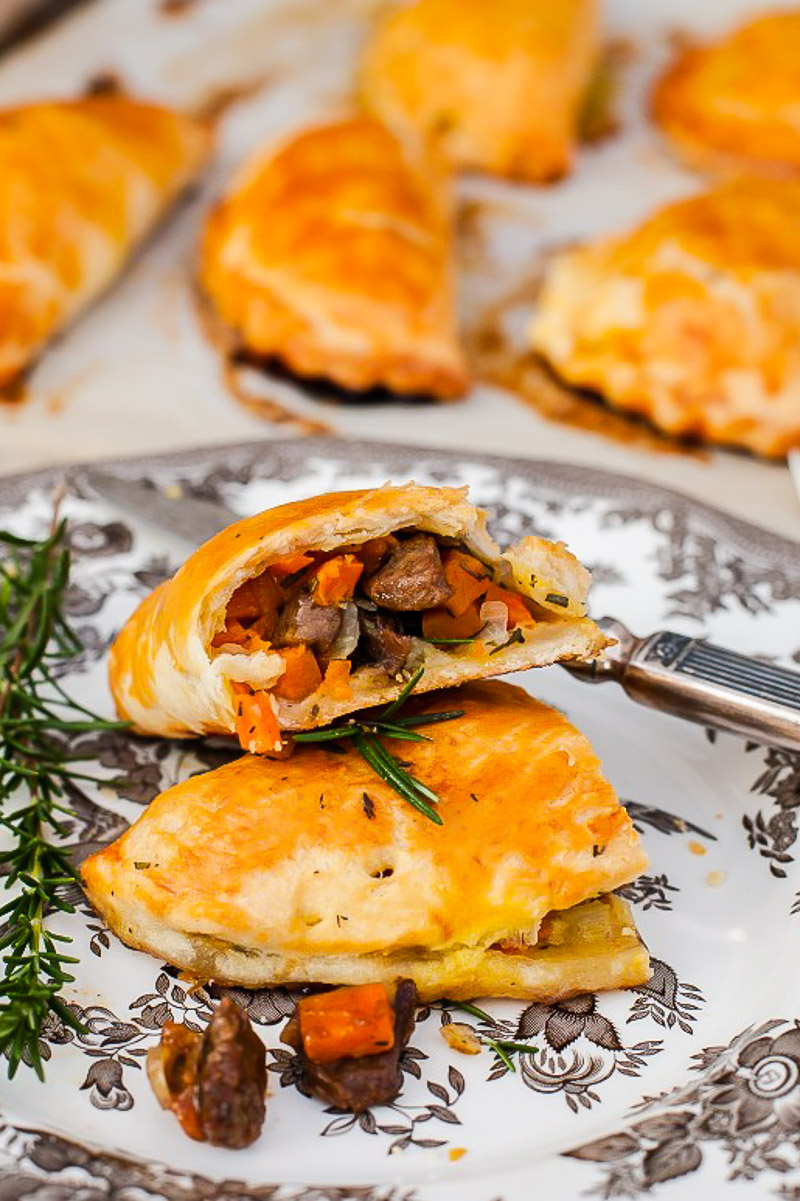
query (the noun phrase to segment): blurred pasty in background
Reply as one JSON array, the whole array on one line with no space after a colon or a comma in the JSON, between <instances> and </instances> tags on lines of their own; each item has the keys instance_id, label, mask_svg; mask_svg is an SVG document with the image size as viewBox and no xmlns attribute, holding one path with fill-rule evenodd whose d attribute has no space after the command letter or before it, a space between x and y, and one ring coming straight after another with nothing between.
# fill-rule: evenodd
<instances>
[{"instance_id":1,"label":"blurred pasty in background","mask_svg":"<svg viewBox=\"0 0 800 1201\"><path fill-rule=\"evenodd\" d=\"M778 456L800 443L800 182L752 179L735 181L662 209L630 234L607 237L555 257L547 275L531 331L532 345L567 383L599 392L611 404L646 416L665 432L745 447L760 454Z\"/></svg>"},{"instance_id":2,"label":"blurred pasty in background","mask_svg":"<svg viewBox=\"0 0 800 1201\"><path fill-rule=\"evenodd\" d=\"M257 359L277 358L299 375L326 378L342 388L361 391L381 386L399 393L426 394L444 399L460 396L469 384L456 329L449 190L445 174L426 156L411 152L370 118L357 118L304 131L248 162L228 194L209 218L202 246L201 285L223 322L232 330L242 351Z\"/></svg>"},{"instance_id":3,"label":"blurred pasty in background","mask_svg":"<svg viewBox=\"0 0 800 1201\"><path fill-rule=\"evenodd\" d=\"M546 181L559 178L569 171L581 111L599 58L597 3L593 0L420 0L392 9L376 29L366 49L361 72L361 97L367 108L398 133L431 136L454 166L477 169L521 180Z\"/></svg>"},{"instance_id":4,"label":"blurred pasty in background","mask_svg":"<svg viewBox=\"0 0 800 1201\"><path fill-rule=\"evenodd\" d=\"M8 385L31 363L51 336L103 291L123 266L136 244L149 232L183 188L195 177L211 149L211 134L206 125L190 117L121 96L94 96L74 101L36 104L0 112L0 385Z\"/></svg>"},{"instance_id":5,"label":"blurred pasty in background","mask_svg":"<svg viewBox=\"0 0 800 1201\"><path fill-rule=\"evenodd\" d=\"M653 97L654 118L694 165L711 170L742 170L770 174L800 172L800 9L768 13L751 21L717 42L684 47L658 84Z\"/></svg>"}]
</instances>

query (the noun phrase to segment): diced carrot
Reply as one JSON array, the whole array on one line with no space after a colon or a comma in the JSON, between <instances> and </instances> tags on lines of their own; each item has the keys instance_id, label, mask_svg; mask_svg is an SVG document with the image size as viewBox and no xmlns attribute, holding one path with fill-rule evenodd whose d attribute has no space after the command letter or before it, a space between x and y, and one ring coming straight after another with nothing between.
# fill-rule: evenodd
<instances>
[{"instance_id":1,"label":"diced carrot","mask_svg":"<svg viewBox=\"0 0 800 1201\"><path fill-rule=\"evenodd\" d=\"M244 583L237 589L229 600L226 612L226 621L229 625L233 621L247 623L267 617L274 622L283 599L279 586L268 570L259 576Z\"/></svg>"},{"instance_id":2,"label":"diced carrot","mask_svg":"<svg viewBox=\"0 0 800 1201\"><path fill-rule=\"evenodd\" d=\"M393 1009L385 984L375 983L336 989L302 998L296 1005L303 1047L308 1058L322 1064L341 1058L358 1058L383 1052L392 1048L395 1042Z\"/></svg>"},{"instance_id":3,"label":"diced carrot","mask_svg":"<svg viewBox=\"0 0 800 1201\"><path fill-rule=\"evenodd\" d=\"M364 564L365 569L369 575L377 569L388 556L399 544L398 539L390 534L369 540L358 548L359 557Z\"/></svg>"},{"instance_id":4,"label":"diced carrot","mask_svg":"<svg viewBox=\"0 0 800 1201\"><path fill-rule=\"evenodd\" d=\"M300 645L282 649L281 653L285 666L285 671L272 689L275 695L290 701L300 701L315 691L322 681L322 675L313 652L308 647Z\"/></svg>"},{"instance_id":5,"label":"diced carrot","mask_svg":"<svg viewBox=\"0 0 800 1201\"><path fill-rule=\"evenodd\" d=\"M239 622L235 622L215 636L212 642L212 647L219 648L231 643L251 654L257 651L265 651L271 649L271 643L262 637L258 629L245 629Z\"/></svg>"},{"instance_id":6,"label":"diced carrot","mask_svg":"<svg viewBox=\"0 0 800 1201\"><path fill-rule=\"evenodd\" d=\"M452 596L445 602L445 606L454 617L459 617L479 598L484 595L491 581L490 572L477 558L455 549L449 549L443 556L444 575L452 590Z\"/></svg>"},{"instance_id":7,"label":"diced carrot","mask_svg":"<svg viewBox=\"0 0 800 1201\"><path fill-rule=\"evenodd\" d=\"M364 569L364 565L353 554L346 554L329 559L320 566L315 575L316 585L314 592L314 600L322 606L337 604L351 599L356 585Z\"/></svg>"},{"instance_id":8,"label":"diced carrot","mask_svg":"<svg viewBox=\"0 0 800 1201\"><path fill-rule=\"evenodd\" d=\"M491 583L486 593L485 600L490 601L500 601L506 605L509 615L508 624L509 628L525 624L535 624L535 619L527 607L522 597L518 594Z\"/></svg>"},{"instance_id":9,"label":"diced carrot","mask_svg":"<svg viewBox=\"0 0 800 1201\"><path fill-rule=\"evenodd\" d=\"M236 704L236 732L243 749L251 753L271 755L278 754L282 751L283 745L276 717L268 694L264 692L249 693L239 692Z\"/></svg>"},{"instance_id":10,"label":"diced carrot","mask_svg":"<svg viewBox=\"0 0 800 1201\"><path fill-rule=\"evenodd\" d=\"M325 673L323 688L326 695L332 699L349 701L351 694L351 685L350 678L351 664L349 660L329 660Z\"/></svg>"},{"instance_id":11,"label":"diced carrot","mask_svg":"<svg viewBox=\"0 0 800 1201\"><path fill-rule=\"evenodd\" d=\"M458 616L454 616L445 608L435 608L425 611L422 618L422 632L424 638L433 640L469 638L478 633L481 627L481 620L476 602L472 604Z\"/></svg>"},{"instance_id":12,"label":"diced carrot","mask_svg":"<svg viewBox=\"0 0 800 1201\"><path fill-rule=\"evenodd\" d=\"M283 557L270 564L269 570L275 579L279 581L299 571L313 563L313 555L296 552Z\"/></svg>"},{"instance_id":13,"label":"diced carrot","mask_svg":"<svg viewBox=\"0 0 800 1201\"><path fill-rule=\"evenodd\" d=\"M212 641L212 647L217 648L229 644L243 645L247 638L247 630L242 626L240 622L234 620L226 625L222 630L215 635Z\"/></svg>"}]
</instances>

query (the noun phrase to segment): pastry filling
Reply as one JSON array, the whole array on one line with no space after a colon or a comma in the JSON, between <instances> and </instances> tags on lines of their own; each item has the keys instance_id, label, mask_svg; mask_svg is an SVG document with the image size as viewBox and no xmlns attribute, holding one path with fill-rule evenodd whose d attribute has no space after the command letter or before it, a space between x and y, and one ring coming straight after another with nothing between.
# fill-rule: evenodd
<instances>
[{"instance_id":1,"label":"pastry filling","mask_svg":"<svg viewBox=\"0 0 800 1201\"><path fill-rule=\"evenodd\" d=\"M238 588L227 605L224 627L212 638L212 653L253 656L261 652L281 654L284 671L268 691L257 689L247 671L230 671L238 696L236 729L243 747L255 753L279 753L281 745L272 696L286 703L303 702L315 694L332 699L349 700L352 676L362 668L376 669L392 679L404 680L418 664L421 644L433 645L445 653L491 655L513 643L525 641L525 631L540 621L552 621L556 615L496 581L492 569L454 540L410 529L330 552L312 551L287 555ZM562 601L566 610L569 599L548 596L548 602Z\"/></svg>"}]
</instances>

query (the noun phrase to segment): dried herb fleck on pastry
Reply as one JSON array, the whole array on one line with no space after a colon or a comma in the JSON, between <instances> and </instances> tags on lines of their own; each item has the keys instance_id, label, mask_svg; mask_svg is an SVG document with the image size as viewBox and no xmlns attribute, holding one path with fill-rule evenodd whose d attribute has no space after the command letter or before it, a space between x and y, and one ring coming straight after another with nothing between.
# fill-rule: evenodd
<instances>
[{"instance_id":1,"label":"dried herb fleck on pastry","mask_svg":"<svg viewBox=\"0 0 800 1201\"><path fill-rule=\"evenodd\" d=\"M236 523L203 545L174 576L145 600L120 633L111 651L110 680L118 710L139 732L167 736L237 732L243 748L258 753L281 754L281 732L314 729L343 715L396 700L413 674L424 668L418 692L576 657L589 658L601 652L607 641L585 612L590 574L562 544L530 536L502 554L487 532L485 515L466 501L465 490L410 486L328 494L288 504Z\"/></svg>"},{"instance_id":2,"label":"dried herb fleck on pastry","mask_svg":"<svg viewBox=\"0 0 800 1201\"><path fill-rule=\"evenodd\" d=\"M252 755L179 784L158 797L123 837L82 864L83 881L92 903L123 941L169 961L198 978L252 987L294 983L349 985L413 980L422 999L503 996L551 1001L577 993L643 983L649 973L648 959L625 901L611 893L647 868L644 850L587 740L560 714L511 684L491 681L412 701L416 713L458 706L464 716L438 726L435 740L402 744L411 771L436 787L443 824L436 827L375 776L353 748L334 755L323 744L303 746L284 763Z\"/></svg>"},{"instance_id":3,"label":"dried herb fleck on pastry","mask_svg":"<svg viewBox=\"0 0 800 1201\"><path fill-rule=\"evenodd\" d=\"M449 190L445 175L429 154L410 150L372 119L358 118L303 131L249 161L207 223L201 251L201 286L240 351L257 360L277 359L298 375L324 378L344 389L359 391L380 388L447 399L462 395L469 383L456 331Z\"/></svg>"},{"instance_id":4,"label":"dried herb fleck on pastry","mask_svg":"<svg viewBox=\"0 0 800 1201\"><path fill-rule=\"evenodd\" d=\"M35 358L49 339L110 284L134 249L200 169L210 150L210 132L206 125L187 116L122 96L91 96L77 101L34 104L0 112L0 385L10 384Z\"/></svg>"},{"instance_id":5,"label":"dried herb fleck on pastry","mask_svg":"<svg viewBox=\"0 0 800 1201\"><path fill-rule=\"evenodd\" d=\"M665 432L744 447L763 455L780 456L800 442L800 182L750 178L736 181L661 209L631 233L608 237L556 256L549 269L531 329L532 345L567 383L596 391L612 405L645 416Z\"/></svg>"},{"instance_id":6,"label":"dried herb fleck on pastry","mask_svg":"<svg viewBox=\"0 0 800 1201\"><path fill-rule=\"evenodd\" d=\"M599 63L598 16L596 0L419 0L395 6L379 24L366 48L361 71L361 96L368 109L403 137L431 138L453 165L529 181L547 181L559 178L569 170L585 101Z\"/></svg>"},{"instance_id":7,"label":"dried herb fleck on pastry","mask_svg":"<svg viewBox=\"0 0 800 1201\"><path fill-rule=\"evenodd\" d=\"M693 165L713 171L733 171L773 175L796 175L800 170L800 107L798 103L798 81L800 77L800 11L796 8L762 14L719 40L705 44L690 44L681 49L653 93L653 114L661 127Z\"/></svg>"}]
</instances>

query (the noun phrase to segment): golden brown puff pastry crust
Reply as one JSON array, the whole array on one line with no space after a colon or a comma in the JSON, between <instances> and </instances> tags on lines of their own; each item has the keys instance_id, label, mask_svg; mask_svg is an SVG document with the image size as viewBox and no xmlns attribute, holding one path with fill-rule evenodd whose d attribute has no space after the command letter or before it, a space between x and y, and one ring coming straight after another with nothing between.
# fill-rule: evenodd
<instances>
[{"instance_id":1,"label":"golden brown puff pastry crust","mask_svg":"<svg viewBox=\"0 0 800 1201\"><path fill-rule=\"evenodd\" d=\"M36 104L0 112L0 384L11 382L33 359L52 335L101 292L117 274L137 242L150 230L179 192L195 176L210 151L210 129L193 118L121 96L96 96L74 101Z\"/></svg>"},{"instance_id":2,"label":"golden brown puff pastry crust","mask_svg":"<svg viewBox=\"0 0 800 1201\"><path fill-rule=\"evenodd\" d=\"M247 756L214 772L192 778L163 793L123 837L82 865L83 881L93 904L123 940L198 974L253 985L299 979L340 982L396 977L399 962L404 974L417 975L416 959L425 958L421 978L428 995L444 995L451 983L475 995L485 991L482 965L489 947L501 939L536 941L541 919L629 882L647 866L640 840L587 741L560 713L506 682L484 682L413 702L418 712L460 708L464 716L436 726L432 742L404 744L412 772L439 793L440 828L418 813L373 774L355 750L339 755L308 745L283 762Z\"/></svg>"},{"instance_id":3,"label":"golden brown puff pastry crust","mask_svg":"<svg viewBox=\"0 0 800 1201\"><path fill-rule=\"evenodd\" d=\"M404 486L329 494L286 504L239 522L221 532L195 552L171 580L159 586L134 613L116 639L110 655L110 681L119 714L144 733L178 737L198 733L226 733L234 731L237 701L233 681L245 681L257 689L271 688L285 671L279 650L247 656L211 651L212 638L222 628L228 601L239 586L287 554L314 549L329 551L410 527L462 541L502 579L541 606L542 620L526 628L524 640L492 654L478 643L448 650L417 639L413 665L426 667L419 692L574 657L597 656L608 641L585 613L590 574L562 544L530 536L502 554L487 532L485 515L467 502L465 489ZM337 699L317 691L298 703L272 697L280 729L299 730L322 726L341 715L395 699L403 685L376 667L363 666L353 673L349 699ZM569 604L551 603L553 595Z\"/></svg>"},{"instance_id":4,"label":"golden brown puff pastry crust","mask_svg":"<svg viewBox=\"0 0 800 1201\"><path fill-rule=\"evenodd\" d=\"M661 210L630 234L606 238L557 256L551 265L531 328L532 344L568 383L596 390L615 406L643 414L665 431L748 448L760 454L778 456L800 442L800 182L742 178Z\"/></svg>"},{"instance_id":5,"label":"golden brown puff pastry crust","mask_svg":"<svg viewBox=\"0 0 800 1201\"><path fill-rule=\"evenodd\" d=\"M580 110L599 56L597 0L418 0L394 8L379 24L367 46L361 69L361 96L368 109L403 136L414 135L432 139L454 165L530 181L549 181L564 175L570 167Z\"/></svg>"},{"instance_id":6,"label":"golden brown puff pastry crust","mask_svg":"<svg viewBox=\"0 0 800 1201\"><path fill-rule=\"evenodd\" d=\"M655 119L692 164L702 169L780 175L800 173L800 105L797 100L800 75L800 9L765 13L715 43L685 46L654 89L652 106Z\"/></svg>"},{"instance_id":7,"label":"golden brown puff pastry crust","mask_svg":"<svg viewBox=\"0 0 800 1201\"><path fill-rule=\"evenodd\" d=\"M208 220L201 251L201 285L224 323L233 330L242 348L256 358L279 358L296 374L325 377L345 389L364 390L381 386L400 393L424 393L444 399L460 396L469 384L456 329L449 194L446 178L430 156L413 153L373 120L360 118L306 130L251 160Z\"/></svg>"}]
</instances>

